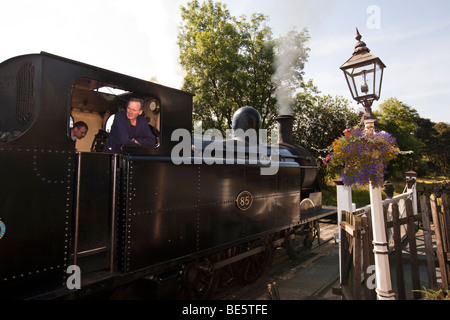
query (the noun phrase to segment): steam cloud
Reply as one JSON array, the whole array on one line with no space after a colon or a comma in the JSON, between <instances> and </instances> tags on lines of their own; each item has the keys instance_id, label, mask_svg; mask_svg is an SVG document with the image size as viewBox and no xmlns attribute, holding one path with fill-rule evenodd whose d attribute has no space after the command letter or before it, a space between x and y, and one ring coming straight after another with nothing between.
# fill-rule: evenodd
<instances>
[{"instance_id":1,"label":"steam cloud","mask_svg":"<svg viewBox=\"0 0 450 320\"><path fill-rule=\"evenodd\" d=\"M293 96L294 90L290 84L295 77L295 72L294 67L298 58L298 54L292 42L292 38L288 35L280 38L277 44L275 61L276 71L272 79L276 86L275 94L277 98L279 113L279 115L292 115L293 113L292 107L293 103Z\"/></svg>"}]
</instances>

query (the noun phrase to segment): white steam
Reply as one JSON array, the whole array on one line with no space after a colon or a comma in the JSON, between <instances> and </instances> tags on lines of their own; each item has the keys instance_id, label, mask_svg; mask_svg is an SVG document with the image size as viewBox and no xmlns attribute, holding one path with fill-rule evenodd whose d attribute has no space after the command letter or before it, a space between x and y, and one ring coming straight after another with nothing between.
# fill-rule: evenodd
<instances>
[{"instance_id":1,"label":"white steam","mask_svg":"<svg viewBox=\"0 0 450 320\"><path fill-rule=\"evenodd\" d=\"M301 83L302 79L304 64L308 57L308 52L309 50L305 45L309 38L308 32L305 30L299 32L292 30L284 36L278 39L276 49L275 63L276 71L272 79L276 86L275 94L277 99L279 111L279 115L292 115L295 91L298 89Z\"/></svg>"},{"instance_id":2,"label":"white steam","mask_svg":"<svg viewBox=\"0 0 450 320\"><path fill-rule=\"evenodd\" d=\"M292 107L293 99L293 90L289 84L292 77L293 68L292 67L295 62L296 55L290 44L288 37L281 37L277 44L275 62L276 71L273 80L276 85L276 89L275 93L277 100L279 112L279 115L292 115L293 113Z\"/></svg>"}]
</instances>

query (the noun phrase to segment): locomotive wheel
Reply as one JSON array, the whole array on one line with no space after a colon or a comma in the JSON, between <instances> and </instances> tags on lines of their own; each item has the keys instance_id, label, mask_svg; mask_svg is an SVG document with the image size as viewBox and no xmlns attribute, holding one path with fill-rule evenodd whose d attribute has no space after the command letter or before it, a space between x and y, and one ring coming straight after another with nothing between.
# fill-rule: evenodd
<instances>
[{"instance_id":1,"label":"locomotive wheel","mask_svg":"<svg viewBox=\"0 0 450 320\"><path fill-rule=\"evenodd\" d=\"M315 235L314 229L311 225L307 224L301 226L288 234L285 239L283 245L289 258L294 260L299 258L311 249L312 245Z\"/></svg>"},{"instance_id":2,"label":"locomotive wheel","mask_svg":"<svg viewBox=\"0 0 450 320\"><path fill-rule=\"evenodd\" d=\"M213 266L211 262L207 259L203 259L202 261L197 261L189 263L183 267L177 291L177 298L184 300L201 300L206 298L210 292L212 288L215 281L215 274Z\"/></svg>"},{"instance_id":3,"label":"locomotive wheel","mask_svg":"<svg viewBox=\"0 0 450 320\"><path fill-rule=\"evenodd\" d=\"M231 256L235 256L242 254L258 247L265 246L265 249L261 252L255 254L233 263L229 266L233 277L236 282L240 284L245 285L249 284L253 282L262 276L267 268L272 262L273 254L272 245L268 244L265 244L260 241L254 241L254 242L242 244L231 249Z\"/></svg>"}]
</instances>

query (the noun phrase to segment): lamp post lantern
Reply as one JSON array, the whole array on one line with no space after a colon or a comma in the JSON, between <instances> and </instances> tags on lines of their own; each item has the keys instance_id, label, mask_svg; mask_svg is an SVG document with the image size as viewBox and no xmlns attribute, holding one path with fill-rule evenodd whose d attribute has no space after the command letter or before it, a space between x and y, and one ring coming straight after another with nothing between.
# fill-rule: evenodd
<instances>
[{"instance_id":1,"label":"lamp post lantern","mask_svg":"<svg viewBox=\"0 0 450 320\"><path fill-rule=\"evenodd\" d=\"M376 118L371 109L373 102L380 99L383 71L386 66L378 57L371 54L365 43L361 41L361 36L357 28L357 33L356 37L357 43L352 57L345 62L340 68L343 71L353 99L365 107L364 120L366 130L370 129L374 129ZM393 292L390 274L389 254L381 192L381 188L373 185L371 181L369 186L371 206L371 214L375 262L376 282L376 289L378 300L390 300L395 299L395 293Z\"/></svg>"},{"instance_id":2,"label":"lamp post lantern","mask_svg":"<svg viewBox=\"0 0 450 320\"><path fill-rule=\"evenodd\" d=\"M375 121L375 117L371 109L373 102L380 98L383 73L384 68L386 67L382 61L376 56L370 53L370 49L366 45L361 39L362 38L357 28L356 31L356 38L357 42L353 54L340 68L344 73L348 86L352 95L353 99L362 104L365 108L364 119L373 123Z\"/></svg>"}]
</instances>

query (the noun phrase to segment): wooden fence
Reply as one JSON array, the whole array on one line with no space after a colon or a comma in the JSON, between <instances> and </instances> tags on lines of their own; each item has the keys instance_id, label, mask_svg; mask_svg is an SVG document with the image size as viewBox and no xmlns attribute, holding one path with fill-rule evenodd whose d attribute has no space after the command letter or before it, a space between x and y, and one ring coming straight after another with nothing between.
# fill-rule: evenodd
<instances>
[{"instance_id":1,"label":"wooden fence","mask_svg":"<svg viewBox=\"0 0 450 320\"><path fill-rule=\"evenodd\" d=\"M424 286L428 288L438 288L436 273L436 259L440 268L441 280L441 286L445 289L449 289L450 269L450 217L447 194L443 194L440 199L434 195L420 197L420 212L414 208L415 201L413 192L409 192L393 198L383 201L387 237L390 255L390 268L391 276L395 273L396 298L402 300L407 298L405 287L405 275L404 264L410 264L409 273L411 277L413 299L419 299ZM369 205L354 212L341 211L340 250L341 293L344 299L358 300L362 299L373 300L378 298L375 289L374 257L372 240L371 211ZM428 285L421 284L419 269L419 257L425 256L428 276ZM422 228L425 251L418 253L417 242L416 238L418 227ZM410 254L404 254L406 246ZM436 249L437 260L435 257ZM432 220L430 220L430 211Z\"/></svg>"}]
</instances>

